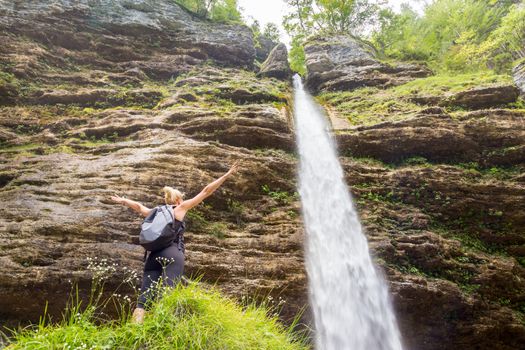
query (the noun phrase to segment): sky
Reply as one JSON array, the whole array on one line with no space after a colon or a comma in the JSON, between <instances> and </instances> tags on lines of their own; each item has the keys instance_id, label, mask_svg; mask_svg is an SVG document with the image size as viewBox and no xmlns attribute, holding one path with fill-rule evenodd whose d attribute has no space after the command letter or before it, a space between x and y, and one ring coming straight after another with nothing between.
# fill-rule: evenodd
<instances>
[{"instance_id":1,"label":"sky","mask_svg":"<svg viewBox=\"0 0 525 350\"><path fill-rule=\"evenodd\" d=\"M266 23L273 22L279 26L281 33L281 40L288 44L290 39L282 28L281 22L283 17L288 11L284 1L282 0L238 0L239 6L241 7L243 16L248 24L252 23L254 19L258 20L262 28ZM402 3L409 3L414 8L420 12L423 8L425 0L417 0L413 1L403 0L388 0L389 5L397 11Z\"/></svg>"}]
</instances>

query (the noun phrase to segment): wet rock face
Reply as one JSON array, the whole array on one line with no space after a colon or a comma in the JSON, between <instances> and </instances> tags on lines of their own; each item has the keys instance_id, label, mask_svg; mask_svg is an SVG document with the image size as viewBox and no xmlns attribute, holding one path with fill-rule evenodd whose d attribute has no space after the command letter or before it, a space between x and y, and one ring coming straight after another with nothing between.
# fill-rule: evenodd
<instances>
[{"instance_id":1,"label":"wet rock face","mask_svg":"<svg viewBox=\"0 0 525 350\"><path fill-rule=\"evenodd\" d=\"M389 167L377 162L346 157L341 157L346 178L354 195L376 262L382 267L390 284L390 289L404 343L407 348L430 349L454 348L505 349L519 348L525 337L525 327L522 323L521 315L525 270L518 260L521 255L512 249L524 245L522 232L523 188L511 179L499 180L480 174L474 174L468 169L446 165L429 165L423 168L413 165ZM511 213L508 209L514 206L518 208Z\"/></svg>"},{"instance_id":2,"label":"wet rock face","mask_svg":"<svg viewBox=\"0 0 525 350\"><path fill-rule=\"evenodd\" d=\"M398 65L396 74L375 60L373 51L351 39L338 39L312 42L306 48L308 75L307 82L312 90L321 92L318 98L325 106L337 140L346 179L354 196L376 262L383 270L388 281L403 340L407 349L520 349L525 341L525 327L523 320L525 289L525 181L525 112L515 107L519 92L507 77L473 86L462 81L453 81L465 87L453 89L430 79L397 88L398 84L415 78L413 67ZM438 84L436 89L419 89L426 83ZM514 79L519 88L519 71L517 67ZM361 87L378 87L355 90Z\"/></svg>"},{"instance_id":3,"label":"wet rock face","mask_svg":"<svg viewBox=\"0 0 525 350\"><path fill-rule=\"evenodd\" d=\"M519 89L514 84L500 84L486 87L478 87L459 92L439 95L424 95L416 94L409 99L413 102L420 105L463 108L470 109L478 109L491 108L505 106L510 103L516 102L520 93Z\"/></svg>"},{"instance_id":4,"label":"wet rock face","mask_svg":"<svg viewBox=\"0 0 525 350\"><path fill-rule=\"evenodd\" d=\"M163 203L160 191L163 185L178 187L192 197L208 183L225 172L233 160L243 160L242 170L201 206L188 215L186 276L204 275L203 280L218 284L223 291L239 298L245 295L280 296L287 301L282 317L289 318L307 301L302 256L302 235L298 204L294 195L295 158L290 152L294 144L286 104L280 100L287 92L287 85L243 71L200 67L177 81L182 86L157 85L162 101L190 93L196 100L172 104L167 107L144 107L141 98L128 101L113 100L110 109L92 102L89 108L65 102L55 105L37 101L31 105L1 106L0 111L0 127L3 145L0 154L0 197L4 203L0 211L0 231L4 238L0 244L0 259L4 268L0 274L2 300L0 316L4 322L37 321L47 299L51 315L60 315L73 282L79 283L81 291L88 291L91 272L86 270L88 257L108 260L119 265L107 287L109 291L120 283L124 266L141 272L143 251L137 244L137 235L141 219L129 210L110 203L107 196L116 193L138 200L150 207ZM262 95L267 99L254 103L236 100L235 88L239 83L249 87L250 96ZM278 199L262 190L263 186L282 194ZM150 94L148 105L155 105L158 100L157 94ZM202 82L193 88L190 83L197 80ZM210 91L221 91L220 95L210 95Z\"/></svg>"},{"instance_id":5,"label":"wet rock face","mask_svg":"<svg viewBox=\"0 0 525 350\"><path fill-rule=\"evenodd\" d=\"M268 57L270 53L279 43L271 40L263 35L260 35L258 39L259 45L256 45L256 59L260 62L264 62Z\"/></svg>"},{"instance_id":6,"label":"wet rock face","mask_svg":"<svg viewBox=\"0 0 525 350\"><path fill-rule=\"evenodd\" d=\"M138 1L117 0L77 1L59 0L50 5L48 1L4 1L0 3L0 26L3 41L9 46L17 46L21 42L13 39L12 34L21 35L29 39L23 43L36 49L38 44L51 45L61 49L54 55L46 51L37 52L20 59L12 70L15 75L24 77L39 74L44 70L43 60L60 68L86 63L105 69L110 65L118 67L120 71L138 69L153 78L168 79L188 70L189 66L211 59L231 66L251 68L255 55L251 30L245 26L215 24L195 18L172 1L165 0L159 1L144 0ZM17 50L13 50L11 54L16 54Z\"/></svg>"},{"instance_id":7,"label":"wet rock face","mask_svg":"<svg viewBox=\"0 0 525 350\"><path fill-rule=\"evenodd\" d=\"M48 300L48 312L58 318L63 310L73 283L78 283L81 294L88 293L91 276L87 258L105 259L118 265L106 288L109 292L121 283L125 266L141 274L143 251L136 241L141 218L126 208L112 204L107 197L117 193L142 202L149 207L162 204L161 187L171 185L191 196L195 195L208 183L225 172L234 160L242 160L242 169L205 203L188 215L186 269L186 276L203 276L203 281L214 283L233 297L273 295L274 300L286 299L282 317L291 319L306 302L306 284L302 256L302 234L294 177L296 163L288 102L290 93L288 83L271 78L257 77L250 69L255 53L249 29L245 27L215 24L193 18L171 1L63 1L42 1L0 1L0 66L0 197L3 203L0 209L0 295L0 318L2 324L37 322Z\"/></svg>"},{"instance_id":8,"label":"wet rock face","mask_svg":"<svg viewBox=\"0 0 525 350\"><path fill-rule=\"evenodd\" d=\"M269 55L266 61L262 64L258 75L266 77L273 77L279 79L289 79L292 74L288 61L288 53L287 49L285 45L281 43L274 48Z\"/></svg>"},{"instance_id":9,"label":"wet rock face","mask_svg":"<svg viewBox=\"0 0 525 350\"><path fill-rule=\"evenodd\" d=\"M500 110L496 109L472 112L466 114L460 118L455 119L439 108L426 110L412 118L397 122L386 122L368 126L357 127L350 131L338 134L339 144L342 151L357 157L373 157L383 161L396 163L412 157L420 156L434 162L477 162L486 167L499 166L513 166L523 164L524 156L525 129L523 125L523 113L518 111Z\"/></svg>"},{"instance_id":10,"label":"wet rock face","mask_svg":"<svg viewBox=\"0 0 525 350\"><path fill-rule=\"evenodd\" d=\"M345 36L334 36L336 37L318 38L312 40L305 45L305 52L307 71L306 84L314 92L324 91L349 90L365 86L374 86L385 87L402 84L415 78L428 76L432 73L425 67L418 65L405 63L397 66L393 66L382 63L376 59L373 48L353 38Z\"/></svg>"}]
</instances>

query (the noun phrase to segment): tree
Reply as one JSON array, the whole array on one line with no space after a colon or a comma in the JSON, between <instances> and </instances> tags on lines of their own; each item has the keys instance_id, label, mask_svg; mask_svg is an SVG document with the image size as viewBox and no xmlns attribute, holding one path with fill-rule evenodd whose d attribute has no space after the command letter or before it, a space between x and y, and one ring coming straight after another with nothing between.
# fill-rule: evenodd
<instances>
[{"instance_id":1,"label":"tree","mask_svg":"<svg viewBox=\"0 0 525 350\"><path fill-rule=\"evenodd\" d=\"M274 42L279 42L280 40L280 33L279 29L275 23L270 22L265 25L263 30L262 35L267 38Z\"/></svg>"},{"instance_id":2,"label":"tree","mask_svg":"<svg viewBox=\"0 0 525 350\"><path fill-rule=\"evenodd\" d=\"M290 54L290 64L292 69L302 75L306 73L305 63L304 42L310 35L335 35L340 34L353 35L357 36L364 33L366 28L371 28L375 23L379 9L379 5L384 2L381 0L285 0L290 10L283 20L283 27L292 38Z\"/></svg>"},{"instance_id":3,"label":"tree","mask_svg":"<svg viewBox=\"0 0 525 350\"><path fill-rule=\"evenodd\" d=\"M217 22L234 23L242 23L241 15L238 6L237 0L173 0L178 4L199 17L209 19Z\"/></svg>"},{"instance_id":4,"label":"tree","mask_svg":"<svg viewBox=\"0 0 525 350\"><path fill-rule=\"evenodd\" d=\"M372 41L379 51L390 57L407 60L422 60L428 62L436 69L443 69L455 71L477 70L486 66L508 68L513 56L509 50L512 45L501 45L495 43L504 41L508 38L515 37L514 33L520 33L520 27L516 20L519 11L517 5L512 5L515 0L435 0L426 7L424 13L421 17L406 5L399 14L385 9L380 12L378 29L372 34ZM492 54L495 63L489 64L487 59ZM499 29L505 25L505 29ZM514 21L509 20L514 17Z\"/></svg>"},{"instance_id":5,"label":"tree","mask_svg":"<svg viewBox=\"0 0 525 350\"><path fill-rule=\"evenodd\" d=\"M289 61L291 70L298 73L299 75L304 76L306 73L305 55L304 46L304 39L301 35L297 35L292 38L290 51L289 52Z\"/></svg>"},{"instance_id":6,"label":"tree","mask_svg":"<svg viewBox=\"0 0 525 350\"><path fill-rule=\"evenodd\" d=\"M242 19L241 14L238 8L237 0L214 0L211 9L209 19L219 22L238 23L242 23Z\"/></svg>"},{"instance_id":7,"label":"tree","mask_svg":"<svg viewBox=\"0 0 525 350\"><path fill-rule=\"evenodd\" d=\"M419 34L422 30L419 16L409 5L403 4L398 14L388 8L383 9L379 12L377 29L372 33L371 40L378 51L386 56L400 59L419 60L424 60L429 57L421 48Z\"/></svg>"},{"instance_id":8,"label":"tree","mask_svg":"<svg viewBox=\"0 0 525 350\"><path fill-rule=\"evenodd\" d=\"M357 35L362 34L365 29L369 28L375 23L379 9L379 5L385 2L381 0L286 0L291 12L283 18L283 25L289 34L293 36L299 34L307 35L316 34L346 34Z\"/></svg>"}]
</instances>

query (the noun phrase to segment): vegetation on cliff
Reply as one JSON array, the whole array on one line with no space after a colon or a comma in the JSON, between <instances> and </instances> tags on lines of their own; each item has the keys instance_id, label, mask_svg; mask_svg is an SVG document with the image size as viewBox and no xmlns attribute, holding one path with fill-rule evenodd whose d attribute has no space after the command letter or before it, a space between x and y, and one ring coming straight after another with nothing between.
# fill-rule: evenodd
<instances>
[{"instance_id":1,"label":"vegetation on cliff","mask_svg":"<svg viewBox=\"0 0 525 350\"><path fill-rule=\"evenodd\" d=\"M70 308L60 324L50 324L43 320L39 325L14 333L14 343L7 348L11 350L20 349L156 349L252 349L299 350L308 348L304 337L293 331L293 327L286 328L280 324L275 313L275 306L269 303L258 305L251 303L241 305L222 295L216 289L204 288L196 282L191 282L186 286L179 284L176 288L163 291L164 296L157 302L153 304L142 326L128 322L129 309L121 308L121 319L117 321L105 321L103 316L97 308L91 306L82 311L79 303Z\"/></svg>"},{"instance_id":2,"label":"vegetation on cliff","mask_svg":"<svg viewBox=\"0 0 525 350\"><path fill-rule=\"evenodd\" d=\"M381 122L407 120L433 104L437 104L458 116L466 110L464 103L456 101L457 94L461 94L471 89L478 89L511 84L511 78L507 75L498 75L488 71L474 73L466 73L454 75L446 74L417 79L407 83L386 89L375 87L364 87L349 91L343 91L325 92L318 95L318 101L322 104L331 108L340 116L346 118L351 125L372 125ZM522 102L517 103L503 100L493 101L494 106L505 107L522 107Z\"/></svg>"},{"instance_id":3,"label":"vegetation on cliff","mask_svg":"<svg viewBox=\"0 0 525 350\"><path fill-rule=\"evenodd\" d=\"M473 71L489 68L501 72L509 72L515 61L523 56L523 46L525 22L525 7L508 0L495 1L489 0L436 0L426 7L423 15L419 15L407 5L403 6L400 14L387 10L380 11L380 29L373 33L371 39L377 48L388 57L405 60L415 60L428 62L436 68L454 71Z\"/></svg>"},{"instance_id":4,"label":"vegetation on cliff","mask_svg":"<svg viewBox=\"0 0 525 350\"><path fill-rule=\"evenodd\" d=\"M304 75L304 44L312 36L350 35L373 44L378 53L386 59L413 60L427 63L436 71L451 71L468 72L491 69L501 73L510 71L516 61L524 57L523 47L525 22L525 7L512 0L481 0L435 0L425 7L423 14L420 14L407 4L403 4L399 13L387 8L380 7L376 1L364 0L347 1L329 0L288 0L291 11L285 18L283 24L285 29L293 38L290 58L292 69Z\"/></svg>"},{"instance_id":5,"label":"vegetation on cliff","mask_svg":"<svg viewBox=\"0 0 525 350\"><path fill-rule=\"evenodd\" d=\"M238 7L237 0L172 0L176 3L180 5L195 15L201 18L223 23L242 23L241 14Z\"/></svg>"},{"instance_id":6,"label":"vegetation on cliff","mask_svg":"<svg viewBox=\"0 0 525 350\"><path fill-rule=\"evenodd\" d=\"M281 297L277 302L270 296L259 301L244 295L240 302L225 296L216 288L201 282L201 277L191 280L185 279L172 288L163 286L161 281L152 285L158 298L150 302L144 322L141 326L130 321L131 311L139 292L136 284L140 279L136 271L105 258L95 258L87 258L87 269L92 277L88 295L82 296L82 288L74 286L60 322L53 322L52 316L47 314L47 306L38 324L14 330L4 338L0 337L0 346L3 340L10 344L8 349L149 349L232 349L305 350L309 348L304 331L296 331L298 316L294 319L288 327L283 326L277 317L285 302ZM121 280L120 284L110 292L105 291L114 278Z\"/></svg>"}]
</instances>

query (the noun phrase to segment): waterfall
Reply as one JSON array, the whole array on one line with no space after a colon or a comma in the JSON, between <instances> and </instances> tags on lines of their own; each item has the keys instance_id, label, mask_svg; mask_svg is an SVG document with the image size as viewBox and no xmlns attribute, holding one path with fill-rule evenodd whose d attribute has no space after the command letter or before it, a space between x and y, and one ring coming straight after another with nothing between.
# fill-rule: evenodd
<instances>
[{"instance_id":1,"label":"waterfall","mask_svg":"<svg viewBox=\"0 0 525 350\"><path fill-rule=\"evenodd\" d=\"M309 283L309 298L315 321L317 350L401 350L402 346L395 316L389 299L387 284L375 269L369 253L368 243L364 234L345 181L343 171L338 159L335 144L330 135L330 129L322 110L304 89L300 78L296 75L294 79L294 106L295 126L300 157L299 178L299 193L301 198L306 235L305 257Z\"/></svg>"}]
</instances>

